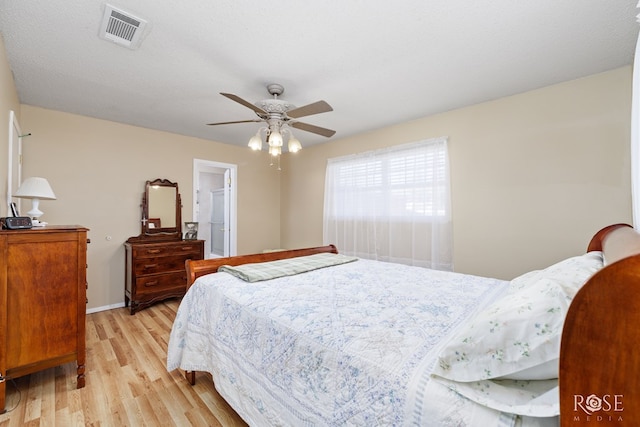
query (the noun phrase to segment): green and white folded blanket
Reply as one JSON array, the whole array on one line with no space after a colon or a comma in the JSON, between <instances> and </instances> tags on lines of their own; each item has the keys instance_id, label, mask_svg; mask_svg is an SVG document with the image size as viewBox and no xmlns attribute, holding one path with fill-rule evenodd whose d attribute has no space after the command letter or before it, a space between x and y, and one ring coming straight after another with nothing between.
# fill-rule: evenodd
<instances>
[{"instance_id":1,"label":"green and white folded blanket","mask_svg":"<svg viewBox=\"0 0 640 427\"><path fill-rule=\"evenodd\" d=\"M236 266L223 265L217 270L220 272L225 272L233 275L247 282L255 282L293 275L318 269L356 261L358 258L339 254L329 253L320 253L312 255L260 263L252 263Z\"/></svg>"}]
</instances>

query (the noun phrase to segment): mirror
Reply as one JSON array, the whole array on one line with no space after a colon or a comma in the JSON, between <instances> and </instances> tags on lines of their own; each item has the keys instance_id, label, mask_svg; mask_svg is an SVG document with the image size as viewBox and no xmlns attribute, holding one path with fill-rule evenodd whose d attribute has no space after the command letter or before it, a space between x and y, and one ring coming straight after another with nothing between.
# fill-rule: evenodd
<instances>
[{"instance_id":1,"label":"mirror","mask_svg":"<svg viewBox=\"0 0 640 427\"><path fill-rule=\"evenodd\" d=\"M178 188L178 184L164 179L158 179L146 182L142 205L142 227L141 238L159 240L179 240L182 238L181 217L181 200Z\"/></svg>"},{"instance_id":2,"label":"mirror","mask_svg":"<svg viewBox=\"0 0 640 427\"><path fill-rule=\"evenodd\" d=\"M147 225L149 229L162 228L175 228L176 224L176 212L175 210L176 192L175 188L166 186L153 185L148 188L148 219L149 221Z\"/></svg>"}]
</instances>

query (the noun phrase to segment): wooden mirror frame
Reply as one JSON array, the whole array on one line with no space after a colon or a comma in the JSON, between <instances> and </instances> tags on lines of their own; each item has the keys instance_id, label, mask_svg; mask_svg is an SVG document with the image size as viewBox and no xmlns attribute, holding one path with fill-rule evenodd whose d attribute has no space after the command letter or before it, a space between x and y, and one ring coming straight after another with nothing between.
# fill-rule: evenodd
<instances>
[{"instance_id":1,"label":"wooden mirror frame","mask_svg":"<svg viewBox=\"0 0 640 427\"><path fill-rule=\"evenodd\" d=\"M178 188L178 184L165 179L158 178L152 181L146 181L145 188L142 199L141 209L141 234L137 237L128 240L161 241L167 241L182 240L181 197ZM175 189L175 226L171 227L164 227L160 222L160 227L149 227L150 223L158 224L159 218L150 218L149 211L150 188L157 187L169 187Z\"/></svg>"}]
</instances>

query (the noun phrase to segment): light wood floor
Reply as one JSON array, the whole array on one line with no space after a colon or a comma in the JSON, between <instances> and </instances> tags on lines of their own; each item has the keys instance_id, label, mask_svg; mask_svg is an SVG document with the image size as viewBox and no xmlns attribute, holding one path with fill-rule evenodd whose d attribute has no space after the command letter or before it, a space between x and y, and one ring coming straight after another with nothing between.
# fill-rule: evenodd
<instances>
[{"instance_id":1,"label":"light wood floor","mask_svg":"<svg viewBox=\"0 0 640 427\"><path fill-rule=\"evenodd\" d=\"M74 363L42 371L7 383L7 413L0 415L0 427L21 426L240 426L247 426L215 390L210 375L199 372L194 386L189 385L181 371L167 372L165 366L169 334L179 301L169 300L138 312L133 316L124 308L94 313L87 316L87 338L86 387L76 390L76 367Z\"/></svg>"}]
</instances>

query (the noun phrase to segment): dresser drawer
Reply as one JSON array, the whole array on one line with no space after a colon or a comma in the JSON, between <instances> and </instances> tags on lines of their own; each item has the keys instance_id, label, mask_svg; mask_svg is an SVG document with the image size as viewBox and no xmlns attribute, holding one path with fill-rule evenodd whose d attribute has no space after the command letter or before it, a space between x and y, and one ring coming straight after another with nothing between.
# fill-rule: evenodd
<instances>
[{"instance_id":1,"label":"dresser drawer","mask_svg":"<svg viewBox=\"0 0 640 427\"><path fill-rule=\"evenodd\" d=\"M199 255L201 251L201 245L193 243L179 243L181 244L160 245L156 246L136 247L133 250L133 255L135 259L144 258L150 258L170 256L178 256L183 254L192 255Z\"/></svg>"},{"instance_id":2,"label":"dresser drawer","mask_svg":"<svg viewBox=\"0 0 640 427\"><path fill-rule=\"evenodd\" d=\"M185 268L185 261L191 258L190 254L182 254L177 256L165 257L149 258L137 259L134 264L134 269L136 276L156 273L176 271L180 270L184 272Z\"/></svg>"},{"instance_id":3,"label":"dresser drawer","mask_svg":"<svg viewBox=\"0 0 640 427\"><path fill-rule=\"evenodd\" d=\"M144 276L138 277L136 281L137 293L140 295L155 293L162 293L173 290L177 292L183 291L183 294L186 290L186 274L183 270L182 272L169 273Z\"/></svg>"}]
</instances>

